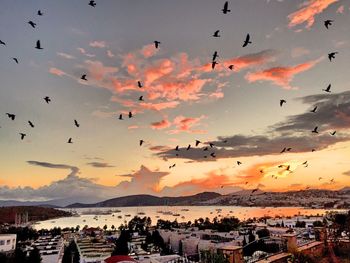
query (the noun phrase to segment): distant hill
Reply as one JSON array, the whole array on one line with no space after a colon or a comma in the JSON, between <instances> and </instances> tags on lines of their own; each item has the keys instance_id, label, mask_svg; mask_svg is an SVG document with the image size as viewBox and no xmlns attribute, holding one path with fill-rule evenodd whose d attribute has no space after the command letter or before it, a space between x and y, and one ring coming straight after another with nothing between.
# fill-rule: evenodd
<instances>
[{"instance_id":1,"label":"distant hill","mask_svg":"<svg viewBox=\"0 0 350 263\"><path fill-rule=\"evenodd\" d=\"M15 213L19 214L28 213L28 217L29 221L39 221L51 219L61 217L66 217L71 216L70 212L60 210L52 208L48 208L35 206L10 206L8 207L0 207L0 223L15 223Z\"/></svg>"},{"instance_id":2,"label":"distant hill","mask_svg":"<svg viewBox=\"0 0 350 263\"><path fill-rule=\"evenodd\" d=\"M139 206L161 206L168 205L172 206L181 205L201 205L201 203L209 200L217 198L222 195L217 193L211 192L204 192L195 195L178 197L160 197L149 195L134 195L122 197L115 198L100 202L92 204L75 203L67 206L67 208L73 208L96 207L116 207Z\"/></svg>"}]
</instances>

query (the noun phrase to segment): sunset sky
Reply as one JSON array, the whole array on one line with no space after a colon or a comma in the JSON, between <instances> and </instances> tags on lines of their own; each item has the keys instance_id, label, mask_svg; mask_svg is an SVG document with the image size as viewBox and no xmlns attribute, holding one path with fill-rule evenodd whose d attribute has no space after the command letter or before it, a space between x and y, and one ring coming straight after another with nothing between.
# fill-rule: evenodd
<instances>
[{"instance_id":1,"label":"sunset sky","mask_svg":"<svg viewBox=\"0 0 350 263\"><path fill-rule=\"evenodd\" d=\"M258 187L266 191L283 191L310 188L339 189L350 185L350 78L349 71L350 51L350 2L345 0L229 0L230 13L222 14L225 1L201 0L117 0L96 0L96 7L91 7L88 0L34 1L7 0L2 2L0 13L0 39L7 45L0 45L0 199L41 200L68 198L92 201L129 194L184 195L207 191L228 193L241 189L252 189ZM211 61L215 50L219 55L215 69L211 70ZM249 32L252 44L241 47ZM334 21L328 30L323 24L327 18ZM336 51L335 59L330 63L327 54ZM34 49L37 40L41 40L42 50ZM156 40L162 42L157 50L152 43ZM5 113L17 114L13 122ZM331 83L331 93L322 91ZM42 99L48 95L52 101L48 104ZM36 23L36 29L27 24L30 20ZM280 153L284 147L292 148L289 152ZM219 29L220 38L211 36ZM288 101L280 108L280 99ZM310 133L318 125L318 134ZM74 124L75 118L80 123L79 129ZM139 88L136 81L142 81L143 87ZM31 128L28 123L29 119L36 127ZM23 141L18 133L26 133ZM146 142L140 147L139 142L142 138ZM43 16L36 15L39 9L43 12ZM85 73L87 81L79 79ZM129 110L135 115L128 119ZM13 57L18 58L19 64L14 63ZM316 114L309 112L317 106ZM202 142L195 148L195 140ZM123 114L123 120L118 120L119 114ZM74 144L66 143L70 137ZM144 101L137 100L142 94ZM178 144L180 152L174 151ZM193 147L187 151L189 143Z\"/></svg>"}]
</instances>

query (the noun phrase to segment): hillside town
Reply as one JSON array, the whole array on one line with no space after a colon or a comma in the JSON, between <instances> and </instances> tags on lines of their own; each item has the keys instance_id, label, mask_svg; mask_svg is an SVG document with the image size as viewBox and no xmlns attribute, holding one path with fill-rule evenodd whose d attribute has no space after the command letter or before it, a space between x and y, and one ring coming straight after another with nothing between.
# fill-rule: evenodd
<instances>
[{"instance_id":1,"label":"hillside town","mask_svg":"<svg viewBox=\"0 0 350 263\"><path fill-rule=\"evenodd\" d=\"M60 228L36 230L25 224L1 224L0 233L0 262L8 263L13 262L44 263L100 263L129 262L150 263L195 262L212 263L217 262L240 263L325 262L350 262L350 212L335 212L324 215L306 216L298 215L291 217L273 217L252 218L242 221L234 217L220 217L220 209L217 216L212 221L207 218L200 218L190 222L180 223L176 220L172 221L160 219L153 223L149 216L142 217L136 216L118 227L113 225L100 227L78 226L70 228Z\"/></svg>"}]
</instances>

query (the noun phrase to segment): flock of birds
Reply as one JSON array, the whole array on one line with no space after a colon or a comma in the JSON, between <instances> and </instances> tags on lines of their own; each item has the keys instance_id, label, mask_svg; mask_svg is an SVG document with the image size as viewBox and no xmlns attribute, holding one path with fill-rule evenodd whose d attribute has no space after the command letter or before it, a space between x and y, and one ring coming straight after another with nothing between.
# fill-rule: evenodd
<instances>
[{"instance_id":1,"label":"flock of birds","mask_svg":"<svg viewBox=\"0 0 350 263\"><path fill-rule=\"evenodd\" d=\"M216 154L213 150L215 145L211 142L202 142L198 140L195 140L195 148L202 144L204 145L203 152L211 152L204 155L203 158L208 158L208 155L215 159ZM211 65L212 70L215 70L215 66L220 63L217 60L219 56L216 50L212 56ZM250 44L252 44L252 42L250 34L247 34L245 39L244 39L242 47L246 47ZM222 14L227 14L231 12L228 1L226 1L222 10ZM328 30L334 21L332 20L324 20L324 25ZM332 52L328 54L328 58L330 62L335 59L335 57L338 52ZM285 165L283 164L278 166L278 168L282 168L289 172L293 172L290 169L290 165ZM35 49L43 50L40 40L36 40ZM16 115L12 113L6 113L6 114L10 120L15 121ZM179 156L179 152L183 149L178 145L174 149L176 156ZM290 152L293 149L290 147L284 147L280 153ZM212 36L217 38L221 37L220 30L216 30ZM154 40L154 48L158 49L161 43L160 41ZM323 91L327 93L331 93L331 84L329 84ZM31 27L35 29L37 25L34 21L29 21L28 23ZM51 98L48 96L46 96L42 99L48 104L51 102ZM21 141L25 139L24 138L28 135L23 132L19 133ZM319 134L318 126L317 125L311 132L314 134ZM80 79L83 81L88 81L87 74L83 74ZM92 0L87 4L92 7L96 7L96 2ZM281 99L279 104L281 107L288 102L284 99ZM32 121L28 120L28 125L32 128L36 127ZM76 120L73 121L75 127L79 128L80 126L79 122ZM190 143L188 146L183 148L184 150L189 151L192 147ZM316 105L310 112L315 114L318 108ZM44 15L42 11L38 9L37 14L39 17ZM133 114L130 110L127 115L129 119L133 117ZM68 137L67 143L72 144L74 139ZM146 142L142 138L139 142L139 146L141 146ZM138 88L143 88L141 81L137 81ZM19 63L19 59L15 57L11 58L18 64ZM234 70L234 64L228 66L229 70ZM6 46L6 43L0 39L0 45ZM119 120L123 120L123 114L120 114L118 118ZM177 165L175 163L171 165L170 164L169 169L173 168ZM144 101L144 97L141 95L138 100L140 101ZM258 187L252 190L251 194L258 191ZM308 162L306 161L301 165L308 166ZM334 131L329 134L333 136L337 133ZM243 162L237 161L237 165L241 165ZM223 140L222 143L227 143L227 140ZM264 170L260 170L261 173L264 173ZM276 178L277 180L277 176L271 176ZM323 179L319 176L319 180ZM334 182L333 178L330 182ZM316 151L313 148L312 151ZM244 183L248 185L248 182Z\"/></svg>"}]
</instances>

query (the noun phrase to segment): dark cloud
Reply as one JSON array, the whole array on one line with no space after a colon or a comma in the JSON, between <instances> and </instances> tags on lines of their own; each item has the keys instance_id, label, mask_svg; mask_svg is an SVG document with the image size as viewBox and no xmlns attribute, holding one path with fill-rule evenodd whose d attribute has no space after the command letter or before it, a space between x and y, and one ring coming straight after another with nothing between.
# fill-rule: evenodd
<instances>
[{"instance_id":1,"label":"dark cloud","mask_svg":"<svg viewBox=\"0 0 350 263\"><path fill-rule=\"evenodd\" d=\"M78 174L79 170L79 168L78 167L62 164L55 164L46 162L34 161L28 161L26 162L32 165L39 166L47 168L60 169L70 169L72 173L67 176L75 176Z\"/></svg>"},{"instance_id":2,"label":"dark cloud","mask_svg":"<svg viewBox=\"0 0 350 263\"><path fill-rule=\"evenodd\" d=\"M90 162L88 163L87 164L87 165L97 168L107 168L116 167L107 163L101 162Z\"/></svg>"},{"instance_id":3,"label":"dark cloud","mask_svg":"<svg viewBox=\"0 0 350 263\"><path fill-rule=\"evenodd\" d=\"M210 157L210 152L215 152L217 158L225 158L249 156L260 156L274 154L279 154L284 147L291 147L293 152L309 152L313 149L321 150L336 143L350 140L350 134L346 131L350 126L350 91L344 93L315 95L298 98L304 103L310 105L310 109L317 105L318 109L316 113L312 113L308 112L288 117L285 121L276 124L268 128L267 135L237 135L225 137L220 137L215 141L212 142L215 146L207 151L203 151L203 148L193 148L186 152L186 147L180 149L177 153L174 149L157 153L157 155L163 158L175 158L175 154L179 153L179 157L199 161L216 160ZM319 126L320 133L317 135L310 133L315 126ZM338 130L337 136L330 136L329 131Z\"/></svg>"}]
</instances>

